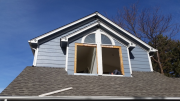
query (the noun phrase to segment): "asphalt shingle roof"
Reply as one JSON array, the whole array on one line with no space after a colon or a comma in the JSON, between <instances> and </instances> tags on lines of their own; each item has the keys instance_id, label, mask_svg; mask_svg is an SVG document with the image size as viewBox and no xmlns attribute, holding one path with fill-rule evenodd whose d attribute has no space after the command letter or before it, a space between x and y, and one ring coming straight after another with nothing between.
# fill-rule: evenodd
<instances>
[{"instance_id":1,"label":"asphalt shingle roof","mask_svg":"<svg viewBox=\"0 0 180 101\"><path fill-rule=\"evenodd\" d=\"M132 73L133 77L127 77L105 76L92 76L72 75L68 75L65 70L64 68L59 68L37 67L32 67L28 66L4 89L0 95L15 96L37 96L46 93L66 88L71 87L73 87L73 89L65 91L51 95L49 96L115 96L146 97L179 97L180 95L180 79L178 78L170 78L160 74L161 73L155 72L138 72L133 71Z\"/></svg>"}]
</instances>

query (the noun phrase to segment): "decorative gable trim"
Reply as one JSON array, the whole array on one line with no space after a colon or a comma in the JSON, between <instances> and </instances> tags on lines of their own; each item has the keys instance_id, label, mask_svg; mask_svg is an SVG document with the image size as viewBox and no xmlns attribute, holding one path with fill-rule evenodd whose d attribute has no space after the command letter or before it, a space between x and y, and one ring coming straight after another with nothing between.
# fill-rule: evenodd
<instances>
[{"instance_id":1,"label":"decorative gable trim","mask_svg":"<svg viewBox=\"0 0 180 101\"><path fill-rule=\"evenodd\" d=\"M54 34L58 32L67 28L73 27L72 26L80 23L87 20L92 18L97 19L99 19L105 21L105 23L107 23L118 29L118 30L123 32L124 33L131 39L135 40L139 43L148 48L145 49L149 52L154 52L159 51L155 49L141 40L130 33L119 26L110 20L99 13L97 12L94 13L89 15L83 18L73 22L57 29L42 35L38 37L32 39L28 41L30 44L31 47L31 43L38 43L39 40ZM104 25L101 21L99 25L104 26L105 24ZM124 36L123 39L127 41L128 37L127 40ZM112 29L109 30L113 31ZM63 38L62 41L64 40Z\"/></svg>"}]
</instances>

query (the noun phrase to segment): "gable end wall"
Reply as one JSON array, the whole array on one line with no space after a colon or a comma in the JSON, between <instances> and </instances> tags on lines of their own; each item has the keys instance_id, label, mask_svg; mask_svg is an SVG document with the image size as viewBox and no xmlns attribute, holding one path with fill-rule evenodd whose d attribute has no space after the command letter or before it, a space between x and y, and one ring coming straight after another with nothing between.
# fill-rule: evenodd
<instances>
[{"instance_id":1,"label":"gable end wall","mask_svg":"<svg viewBox=\"0 0 180 101\"><path fill-rule=\"evenodd\" d=\"M91 24L97 22L95 21L97 20L93 21L80 27L77 29L71 31L67 33L57 37L39 45L37 59L36 66L41 67L52 67L65 68L66 62L66 49L62 49L60 46L60 38L61 38L70 34L84 28L85 27L86 27Z\"/></svg>"},{"instance_id":2,"label":"gable end wall","mask_svg":"<svg viewBox=\"0 0 180 101\"><path fill-rule=\"evenodd\" d=\"M132 71L145 71L150 72L151 71L150 66L149 60L148 57L149 59L147 52L148 51L146 51L141 48L139 48L141 47L137 45L130 53L130 57L131 63Z\"/></svg>"}]
</instances>

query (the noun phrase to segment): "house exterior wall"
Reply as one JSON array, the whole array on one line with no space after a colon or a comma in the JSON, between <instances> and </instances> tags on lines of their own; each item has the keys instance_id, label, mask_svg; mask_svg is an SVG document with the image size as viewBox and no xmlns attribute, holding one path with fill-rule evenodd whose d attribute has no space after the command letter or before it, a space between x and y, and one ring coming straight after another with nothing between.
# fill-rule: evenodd
<instances>
[{"instance_id":1,"label":"house exterior wall","mask_svg":"<svg viewBox=\"0 0 180 101\"><path fill-rule=\"evenodd\" d=\"M124 71L125 76L130 77L131 76L130 67L128 56L128 52L127 54L128 50L127 52L128 48L121 43L115 40L114 41L116 46L121 46L122 54L123 61Z\"/></svg>"},{"instance_id":2,"label":"house exterior wall","mask_svg":"<svg viewBox=\"0 0 180 101\"><path fill-rule=\"evenodd\" d=\"M69 43L68 54L68 63L67 67L68 65L67 72L69 75L74 75L74 64L75 50L75 43L81 43L82 38L79 39L71 43Z\"/></svg>"},{"instance_id":3,"label":"house exterior wall","mask_svg":"<svg viewBox=\"0 0 180 101\"><path fill-rule=\"evenodd\" d=\"M69 75L74 75L74 63L75 49L75 43L81 43L82 38L79 39L69 44L68 53L68 66L67 71ZM122 44L119 42L113 39L115 43L116 46L121 46L123 60L124 72L124 73L126 77L130 77L131 75L130 71L130 67L127 50L127 47Z\"/></svg>"},{"instance_id":4,"label":"house exterior wall","mask_svg":"<svg viewBox=\"0 0 180 101\"><path fill-rule=\"evenodd\" d=\"M148 57L149 59L147 52L148 51L146 51L141 48L139 47L141 46L136 45L136 47L131 51L130 52L130 57L131 63L132 71L151 71L150 66L149 60Z\"/></svg>"},{"instance_id":5,"label":"house exterior wall","mask_svg":"<svg viewBox=\"0 0 180 101\"><path fill-rule=\"evenodd\" d=\"M66 57L64 56L66 56L63 52L62 48L60 46L60 38L63 36L59 37L58 37L54 39L40 45L39 44L38 53L37 59L36 66L51 67L58 67L65 68L65 63L66 59L65 61Z\"/></svg>"},{"instance_id":6,"label":"house exterior wall","mask_svg":"<svg viewBox=\"0 0 180 101\"><path fill-rule=\"evenodd\" d=\"M82 26L77 29L71 31L67 33L57 37L53 39L39 45L37 57L36 66L43 67L54 67L65 68L66 66L65 67L66 63L66 50L61 48L60 45L60 38L61 38L70 34L74 32L84 28L90 25L91 24L97 22L95 21L97 20L93 21Z\"/></svg>"}]
</instances>

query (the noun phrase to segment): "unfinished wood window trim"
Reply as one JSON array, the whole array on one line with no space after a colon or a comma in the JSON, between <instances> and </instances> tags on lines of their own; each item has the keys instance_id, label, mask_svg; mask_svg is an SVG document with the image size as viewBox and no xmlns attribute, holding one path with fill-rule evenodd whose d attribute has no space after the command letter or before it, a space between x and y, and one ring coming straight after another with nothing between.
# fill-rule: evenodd
<instances>
[{"instance_id":1,"label":"unfinished wood window trim","mask_svg":"<svg viewBox=\"0 0 180 101\"><path fill-rule=\"evenodd\" d=\"M98 62L97 49L97 45L93 44L89 44L79 43L75 43L75 50L74 63L74 73L78 72L77 71L77 46L84 46L88 47L86 46L91 47L96 47L96 59L97 65L96 63L97 67L97 75L98 73Z\"/></svg>"},{"instance_id":2,"label":"unfinished wood window trim","mask_svg":"<svg viewBox=\"0 0 180 101\"><path fill-rule=\"evenodd\" d=\"M100 47L105 48L118 48L119 50L120 63L120 67L122 75L124 75L124 69L123 62L122 53L121 46L113 46L103 45Z\"/></svg>"}]
</instances>

